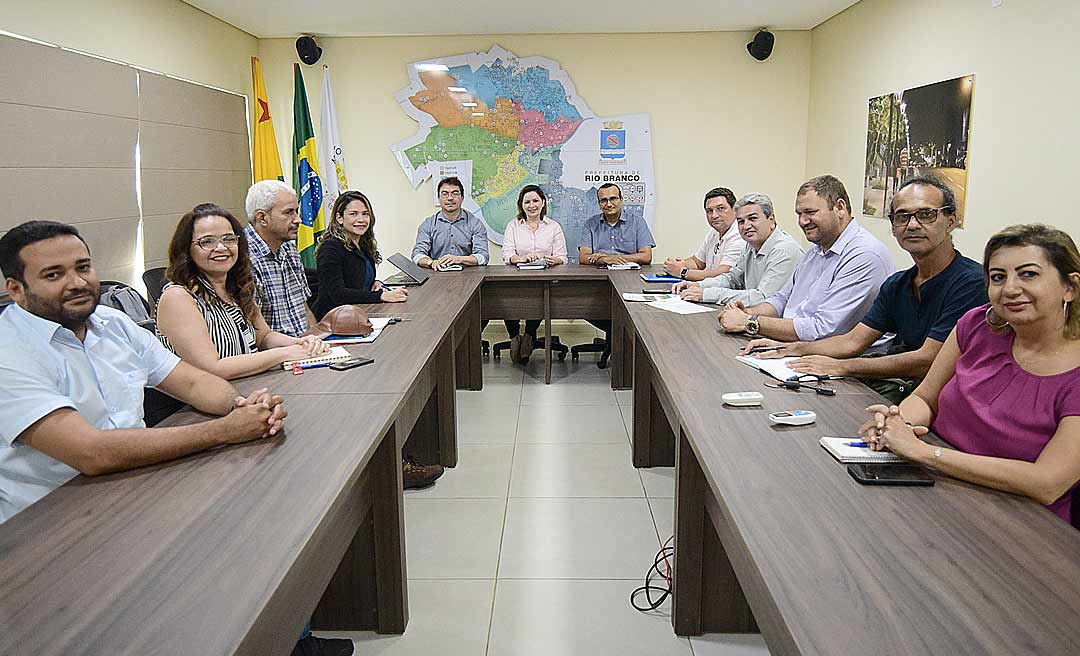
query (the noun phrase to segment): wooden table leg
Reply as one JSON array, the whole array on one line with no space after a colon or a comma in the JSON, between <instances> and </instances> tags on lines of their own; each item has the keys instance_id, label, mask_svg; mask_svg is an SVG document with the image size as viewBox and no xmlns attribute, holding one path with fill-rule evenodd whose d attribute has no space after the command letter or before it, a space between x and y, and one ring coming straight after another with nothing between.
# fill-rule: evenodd
<instances>
[{"instance_id":1,"label":"wooden table leg","mask_svg":"<svg viewBox=\"0 0 1080 656\"><path fill-rule=\"evenodd\" d=\"M668 415L653 382L654 371L652 362L640 339L635 336L637 354L634 361L632 448L633 463L635 467L656 467L673 466L675 463L677 419L669 421ZM664 397L670 409L671 399Z\"/></svg>"},{"instance_id":2,"label":"wooden table leg","mask_svg":"<svg viewBox=\"0 0 1080 656\"><path fill-rule=\"evenodd\" d=\"M612 291L611 313L612 326L610 331L611 345L610 365L611 379L611 388L617 390L631 389L634 370L634 362L635 340L632 325L620 295L617 291Z\"/></svg>"},{"instance_id":3,"label":"wooden table leg","mask_svg":"<svg viewBox=\"0 0 1080 656\"><path fill-rule=\"evenodd\" d=\"M482 355L481 351L482 333L480 292L478 288L473 297L468 303L461 316L455 324L454 331L465 331L466 335L457 347L455 352L456 364L457 388L476 391L482 389Z\"/></svg>"},{"instance_id":4,"label":"wooden table leg","mask_svg":"<svg viewBox=\"0 0 1080 656\"><path fill-rule=\"evenodd\" d=\"M673 580L672 624L676 635L700 635L706 632L739 633L755 633L759 629L745 595L722 543L716 525L721 515L697 459L684 434L680 434L677 448L675 518L675 560Z\"/></svg>"},{"instance_id":5,"label":"wooden table leg","mask_svg":"<svg viewBox=\"0 0 1080 656\"><path fill-rule=\"evenodd\" d=\"M312 626L317 629L334 630L373 630L386 634L402 634L408 622L408 603L403 510L401 460L395 428L390 427L357 484L359 494L371 504L365 503L366 516L347 549L312 616Z\"/></svg>"},{"instance_id":6,"label":"wooden table leg","mask_svg":"<svg viewBox=\"0 0 1080 656\"><path fill-rule=\"evenodd\" d=\"M550 286L550 282L544 282L544 312L545 334L545 384L551 384L552 360L552 342L551 317Z\"/></svg>"}]
</instances>

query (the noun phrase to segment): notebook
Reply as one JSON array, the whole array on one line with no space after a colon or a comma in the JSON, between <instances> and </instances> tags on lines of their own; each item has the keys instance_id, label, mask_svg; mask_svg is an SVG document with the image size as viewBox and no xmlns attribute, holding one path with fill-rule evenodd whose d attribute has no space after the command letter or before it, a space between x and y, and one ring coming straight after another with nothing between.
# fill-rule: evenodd
<instances>
[{"instance_id":1,"label":"notebook","mask_svg":"<svg viewBox=\"0 0 1080 656\"><path fill-rule=\"evenodd\" d=\"M294 365L304 366L335 362L347 359L353 356L342 346L333 346L328 354L321 356L297 360L286 361L282 363L282 369L287 370L292 369Z\"/></svg>"},{"instance_id":2,"label":"notebook","mask_svg":"<svg viewBox=\"0 0 1080 656\"><path fill-rule=\"evenodd\" d=\"M648 283L678 283L684 281L680 278L664 274L647 273L649 274L640 274L643 280Z\"/></svg>"},{"instance_id":3,"label":"notebook","mask_svg":"<svg viewBox=\"0 0 1080 656\"><path fill-rule=\"evenodd\" d=\"M366 336L330 335L322 340L330 344L338 345L355 344L362 344L374 342L384 329L390 322L390 317L370 317L373 329L371 333Z\"/></svg>"},{"instance_id":4,"label":"notebook","mask_svg":"<svg viewBox=\"0 0 1080 656\"><path fill-rule=\"evenodd\" d=\"M633 262L628 262L624 264L611 264L607 265L607 270L636 270L641 268L640 264Z\"/></svg>"},{"instance_id":5,"label":"notebook","mask_svg":"<svg viewBox=\"0 0 1080 656\"><path fill-rule=\"evenodd\" d=\"M388 258L388 262L403 272L386 279L385 283L389 285L400 285L404 286L413 285L422 285L428 278L430 274L400 253L396 253Z\"/></svg>"},{"instance_id":6,"label":"notebook","mask_svg":"<svg viewBox=\"0 0 1080 656\"><path fill-rule=\"evenodd\" d=\"M819 441L822 447L843 464L873 464L904 463L904 459L888 451L874 451L867 447L848 446L848 443L862 441L860 437L822 437Z\"/></svg>"}]
</instances>

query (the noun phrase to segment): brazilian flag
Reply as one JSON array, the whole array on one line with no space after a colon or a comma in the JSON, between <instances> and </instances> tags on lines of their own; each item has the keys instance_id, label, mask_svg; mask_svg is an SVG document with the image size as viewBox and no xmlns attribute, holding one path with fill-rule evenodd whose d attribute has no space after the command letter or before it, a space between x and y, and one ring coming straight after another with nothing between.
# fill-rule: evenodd
<instances>
[{"instance_id":1,"label":"brazilian flag","mask_svg":"<svg viewBox=\"0 0 1080 656\"><path fill-rule=\"evenodd\" d=\"M301 220L298 237L298 247L303 265L307 268L316 268L315 245L325 226L323 208L323 187L318 168L315 138L311 120L305 86L299 64L294 64L294 121L293 150L295 154L295 165L293 169L293 186L299 199L299 209Z\"/></svg>"}]
</instances>

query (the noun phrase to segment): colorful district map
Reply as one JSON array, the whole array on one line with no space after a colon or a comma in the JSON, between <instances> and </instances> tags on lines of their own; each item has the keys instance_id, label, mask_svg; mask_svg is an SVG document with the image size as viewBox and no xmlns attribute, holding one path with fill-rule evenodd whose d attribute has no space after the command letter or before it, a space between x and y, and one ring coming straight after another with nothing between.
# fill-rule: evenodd
<instances>
[{"instance_id":1,"label":"colorful district map","mask_svg":"<svg viewBox=\"0 0 1080 656\"><path fill-rule=\"evenodd\" d=\"M585 220L599 212L595 190L606 181L620 185L624 199L624 214L643 216L651 228L656 203L649 118L646 113L597 118L576 91L573 82L556 61L542 57L521 58L497 45L485 53L460 54L408 64L410 85L395 95L404 112L419 123L418 133L392 147L395 157L414 187L431 180L433 204L437 204L434 186L443 177L456 174L470 191L463 207L483 218L490 240L501 245L506 224L515 217L518 192L527 184L539 184L548 198L548 216L562 224L571 260L575 262Z\"/></svg>"}]
</instances>

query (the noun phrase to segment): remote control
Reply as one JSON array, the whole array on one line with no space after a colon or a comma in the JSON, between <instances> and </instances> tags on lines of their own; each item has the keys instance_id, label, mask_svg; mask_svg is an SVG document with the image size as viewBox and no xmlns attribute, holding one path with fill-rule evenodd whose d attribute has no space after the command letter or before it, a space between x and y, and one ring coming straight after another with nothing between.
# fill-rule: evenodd
<instances>
[{"instance_id":1,"label":"remote control","mask_svg":"<svg viewBox=\"0 0 1080 656\"><path fill-rule=\"evenodd\" d=\"M792 411L782 411L769 414L769 421L773 424L792 425L797 426L810 424L816 421L816 413L806 410L794 410Z\"/></svg>"},{"instance_id":2,"label":"remote control","mask_svg":"<svg viewBox=\"0 0 1080 656\"><path fill-rule=\"evenodd\" d=\"M725 404L738 407L747 406L760 406L764 398L763 394L756 392L735 392L722 395L722 400Z\"/></svg>"}]
</instances>

